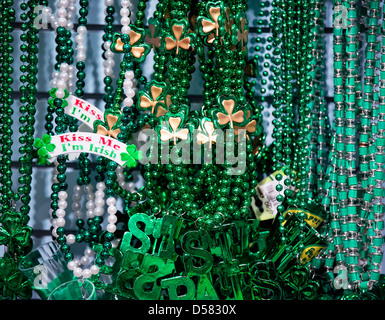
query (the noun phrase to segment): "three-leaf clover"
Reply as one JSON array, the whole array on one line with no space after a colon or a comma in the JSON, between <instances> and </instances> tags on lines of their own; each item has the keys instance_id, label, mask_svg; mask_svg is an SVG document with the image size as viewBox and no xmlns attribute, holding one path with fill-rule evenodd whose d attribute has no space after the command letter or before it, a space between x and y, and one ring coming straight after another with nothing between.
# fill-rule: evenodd
<instances>
[{"instance_id":1,"label":"three-leaf clover","mask_svg":"<svg viewBox=\"0 0 385 320\"><path fill-rule=\"evenodd\" d=\"M15 250L22 249L27 247L31 244L31 240L32 228L28 226L23 223L23 216L20 212L12 211L6 211L2 216L2 226L0 226L0 245L7 245L9 252L15 252Z\"/></svg>"},{"instance_id":2,"label":"three-leaf clover","mask_svg":"<svg viewBox=\"0 0 385 320\"><path fill-rule=\"evenodd\" d=\"M158 82L153 80L148 83L147 88L148 93L141 90L138 95L138 110L145 109L151 109L151 114L155 114L157 118L167 113L167 103L166 98L167 100L166 91L167 91L166 84L162 82Z\"/></svg>"},{"instance_id":3,"label":"three-leaf clover","mask_svg":"<svg viewBox=\"0 0 385 320\"><path fill-rule=\"evenodd\" d=\"M38 149L37 153L38 157L37 163L41 165L43 165L47 163L47 159L50 158L49 152L53 152L56 147L55 145L51 143L51 135L47 134L44 134L42 138L43 139L37 138L35 140L33 146Z\"/></svg>"},{"instance_id":4,"label":"three-leaf clover","mask_svg":"<svg viewBox=\"0 0 385 320\"><path fill-rule=\"evenodd\" d=\"M217 140L217 134L215 134L215 130L214 123L207 118L203 118L200 123L198 129L198 133L196 137L198 145L200 145L208 143L209 148L211 149L213 142L214 144Z\"/></svg>"},{"instance_id":5,"label":"three-leaf clover","mask_svg":"<svg viewBox=\"0 0 385 320\"><path fill-rule=\"evenodd\" d=\"M136 150L136 146L134 145L127 145L126 149L127 153L121 153L121 160L126 162L123 165L123 166L132 167L132 168L136 166L138 161L142 159L143 155L141 150Z\"/></svg>"},{"instance_id":6,"label":"three-leaf clover","mask_svg":"<svg viewBox=\"0 0 385 320\"><path fill-rule=\"evenodd\" d=\"M248 28L248 21L246 15L243 13L238 13L235 19L235 24L233 24L232 29L233 44L240 44L241 49L245 52L247 48L248 36L249 31Z\"/></svg>"},{"instance_id":7,"label":"three-leaf clover","mask_svg":"<svg viewBox=\"0 0 385 320\"><path fill-rule=\"evenodd\" d=\"M148 30L146 30L146 35L145 39L147 44L152 46L152 47L155 52L155 49L160 47L161 43L161 28L159 22L157 18L150 18L149 21Z\"/></svg>"},{"instance_id":8,"label":"three-leaf clover","mask_svg":"<svg viewBox=\"0 0 385 320\"><path fill-rule=\"evenodd\" d=\"M172 27L171 28L171 33L168 33L164 39L165 47L167 51L171 50L176 49L176 54L179 54L179 47L185 50L189 50L192 44L193 40L193 34L188 34L188 24L187 20L179 20L173 19L171 22Z\"/></svg>"},{"instance_id":9,"label":"three-leaf clover","mask_svg":"<svg viewBox=\"0 0 385 320\"><path fill-rule=\"evenodd\" d=\"M143 62L151 49L151 46L145 42L145 30L134 25L130 25L131 30L129 34L129 42L131 46L131 52L134 61L139 62ZM112 45L111 46L111 50L116 53L123 52L124 43L122 40L122 35L119 33L115 33L113 37Z\"/></svg>"},{"instance_id":10,"label":"three-leaf clover","mask_svg":"<svg viewBox=\"0 0 385 320\"><path fill-rule=\"evenodd\" d=\"M224 22L224 16L225 10L222 3L219 1L215 2L208 2L206 5L205 15L197 16L197 24L199 33L204 37L206 42L208 45L212 44L215 39L220 37L223 33L225 29Z\"/></svg>"},{"instance_id":11,"label":"three-leaf clover","mask_svg":"<svg viewBox=\"0 0 385 320\"><path fill-rule=\"evenodd\" d=\"M241 124L245 121L244 114L244 110L234 111L238 105L237 98L230 96L228 97L218 97L218 103L220 106L220 111L212 110L215 114L213 115L214 123L219 126L223 126L229 123L232 130L234 128L233 123Z\"/></svg>"},{"instance_id":12,"label":"three-leaf clover","mask_svg":"<svg viewBox=\"0 0 385 320\"><path fill-rule=\"evenodd\" d=\"M173 140L175 146L177 139L182 140L186 140L189 138L190 130L187 128L183 128L184 117L184 113L178 113L174 116L166 115L166 120L163 125L159 125L159 130L160 140L164 142L167 141Z\"/></svg>"},{"instance_id":13,"label":"three-leaf clover","mask_svg":"<svg viewBox=\"0 0 385 320\"><path fill-rule=\"evenodd\" d=\"M118 134L122 131L120 129L121 117L121 113L112 111L110 112L105 112L104 115L104 121L100 120L96 120L94 124L94 131L98 134L108 136L117 139Z\"/></svg>"}]
</instances>

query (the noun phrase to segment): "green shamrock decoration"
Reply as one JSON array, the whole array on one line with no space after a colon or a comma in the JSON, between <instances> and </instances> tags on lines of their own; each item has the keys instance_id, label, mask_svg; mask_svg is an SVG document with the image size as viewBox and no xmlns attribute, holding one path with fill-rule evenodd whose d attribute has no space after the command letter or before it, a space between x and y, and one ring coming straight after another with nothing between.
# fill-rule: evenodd
<instances>
[{"instance_id":1,"label":"green shamrock decoration","mask_svg":"<svg viewBox=\"0 0 385 320\"><path fill-rule=\"evenodd\" d=\"M2 226L0 226L0 245L6 245L9 252L15 254L20 252L25 252L29 251L31 244L31 240L32 228L26 225L27 222L24 217L20 212L12 211L12 210L4 213L1 217Z\"/></svg>"},{"instance_id":2,"label":"green shamrock decoration","mask_svg":"<svg viewBox=\"0 0 385 320\"><path fill-rule=\"evenodd\" d=\"M150 110L150 112L158 117L165 115L167 112L167 87L166 83L153 80L148 83L146 87L147 91L139 91L138 95L137 108L139 110Z\"/></svg>"},{"instance_id":3,"label":"green shamrock decoration","mask_svg":"<svg viewBox=\"0 0 385 320\"><path fill-rule=\"evenodd\" d=\"M239 46L239 47L243 52L247 53L247 46L249 29L248 26L248 22L247 17L245 13L238 13L235 18L235 22L232 26L232 33L231 31L232 37L232 41L234 45Z\"/></svg>"},{"instance_id":4,"label":"green shamrock decoration","mask_svg":"<svg viewBox=\"0 0 385 320\"><path fill-rule=\"evenodd\" d=\"M173 141L173 144L176 145L176 140L188 140L192 131L191 129L191 125L184 125L185 121L185 116L186 116L184 112L179 112L175 114L166 113L168 114L161 118L165 120L160 122L163 124L157 126L158 131L160 140L163 142Z\"/></svg>"},{"instance_id":5,"label":"green shamrock decoration","mask_svg":"<svg viewBox=\"0 0 385 320\"><path fill-rule=\"evenodd\" d=\"M131 46L131 53L133 57L133 61L140 63L144 61L151 49L151 47L146 41L146 34L145 30L134 25L130 25L131 31L128 35L123 35L123 36L119 33L114 33L111 47L111 51L115 53L119 53L124 52L124 43L122 37L129 37L129 43Z\"/></svg>"},{"instance_id":6,"label":"green shamrock decoration","mask_svg":"<svg viewBox=\"0 0 385 320\"><path fill-rule=\"evenodd\" d=\"M289 276L285 280L284 285L285 283L284 298L286 300L314 300L317 296L317 291L319 286L318 282L314 281L310 279L309 269L307 267L298 265L293 267L290 271Z\"/></svg>"},{"instance_id":7,"label":"green shamrock decoration","mask_svg":"<svg viewBox=\"0 0 385 320\"><path fill-rule=\"evenodd\" d=\"M146 38L146 43L152 47L154 51L160 47L161 45L161 40L162 36L161 27L158 19L156 18L150 18L148 22L148 29L146 29L146 35L145 40Z\"/></svg>"},{"instance_id":8,"label":"green shamrock decoration","mask_svg":"<svg viewBox=\"0 0 385 320\"><path fill-rule=\"evenodd\" d=\"M34 147L38 149L37 153L38 157L37 164L42 165L44 165L48 163L47 159L50 158L49 153L54 151L56 147L55 145L51 143L51 135L47 134L44 134L42 138L43 139L37 138L36 138L33 144Z\"/></svg>"},{"instance_id":9,"label":"green shamrock decoration","mask_svg":"<svg viewBox=\"0 0 385 320\"><path fill-rule=\"evenodd\" d=\"M94 132L98 134L108 136L117 139L118 134L122 131L120 130L121 118L121 112L117 111L108 111L104 112L104 121L100 120L96 120L94 123Z\"/></svg>"},{"instance_id":10,"label":"green shamrock decoration","mask_svg":"<svg viewBox=\"0 0 385 320\"><path fill-rule=\"evenodd\" d=\"M235 96L222 96L218 95L217 102L219 108L214 108L209 111L210 118L212 118L216 128L223 128L228 126L232 129L234 129L234 126L241 126L245 124L246 120L245 107L241 107L240 104Z\"/></svg>"},{"instance_id":11,"label":"green shamrock decoration","mask_svg":"<svg viewBox=\"0 0 385 320\"><path fill-rule=\"evenodd\" d=\"M56 106L54 105L54 101L56 98L56 91L59 89L57 88L52 88L49 92L50 97L52 97L48 100L49 106L55 109L56 109ZM64 89L65 95L63 99L62 98L62 103L61 107L64 108L69 105L66 99L68 98L70 94L69 93L66 89Z\"/></svg>"},{"instance_id":12,"label":"green shamrock decoration","mask_svg":"<svg viewBox=\"0 0 385 320\"><path fill-rule=\"evenodd\" d=\"M11 299L16 300L17 298L26 299L31 299L32 293L31 286L29 282L19 270L15 261L13 257L4 257L0 259L0 300Z\"/></svg>"},{"instance_id":13,"label":"green shamrock decoration","mask_svg":"<svg viewBox=\"0 0 385 320\"><path fill-rule=\"evenodd\" d=\"M127 147L126 149L127 153L121 153L121 160L125 162L123 166L132 167L130 168L136 167L137 163L137 161L141 160L143 157L142 151L140 150L136 150L136 146L134 145L127 145Z\"/></svg>"},{"instance_id":14,"label":"green shamrock decoration","mask_svg":"<svg viewBox=\"0 0 385 320\"><path fill-rule=\"evenodd\" d=\"M180 49L187 50L194 46L195 37L194 39L194 33L188 33L189 27L189 23L187 19L183 19L179 20L173 18L169 23L171 31L167 32L162 40L164 48L168 51L175 50L176 55L180 53Z\"/></svg>"},{"instance_id":15,"label":"green shamrock decoration","mask_svg":"<svg viewBox=\"0 0 385 320\"><path fill-rule=\"evenodd\" d=\"M206 3L204 12L205 14L197 17L197 27L199 34L204 38L206 45L212 45L215 39L219 39L224 34L225 30L225 16L226 8L224 8L222 1L218 1L212 2L210 1Z\"/></svg>"}]
</instances>

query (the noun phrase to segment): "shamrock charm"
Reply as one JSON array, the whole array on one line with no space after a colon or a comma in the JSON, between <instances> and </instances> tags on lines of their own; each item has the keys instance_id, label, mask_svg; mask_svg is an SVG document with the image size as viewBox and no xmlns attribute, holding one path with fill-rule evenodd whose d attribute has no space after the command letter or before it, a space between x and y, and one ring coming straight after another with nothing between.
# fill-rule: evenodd
<instances>
[{"instance_id":1,"label":"shamrock charm","mask_svg":"<svg viewBox=\"0 0 385 320\"><path fill-rule=\"evenodd\" d=\"M256 129L256 120L253 120L246 124L247 125L242 127L236 126L234 126L234 132L236 136L239 136L239 130L245 130L244 134L245 136L248 140L250 139L248 133L255 133Z\"/></svg>"},{"instance_id":2,"label":"shamrock charm","mask_svg":"<svg viewBox=\"0 0 385 320\"><path fill-rule=\"evenodd\" d=\"M48 161L47 160L49 157L49 152L53 152L54 151L56 147L55 145L51 143L51 135L47 134L44 134L42 138L43 139L37 138L36 138L33 144L34 147L38 149L37 153L38 157L37 164L41 165L45 165Z\"/></svg>"},{"instance_id":3,"label":"shamrock charm","mask_svg":"<svg viewBox=\"0 0 385 320\"><path fill-rule=\"evenodd\" d=\"M49 92L50 97L52 97L48 100L49 106L55 109L54 101L56 97L56 93L58 89L59 88L52 88ZM62 98L62 103L61 107L64 108L69 105L66 99L68 98L70 94L69 93L66 88L65 90L64 88L64 92L65 94L63 100Z\"/></svg>"},{"instance_id":4,"label":"shamrock charm","mask_svg":"<svg viewBox=\"0 0 385 320\"><path fill-rule=\"evenodd\" d=\"M155 114L157 118L164 115L167 113L167 103L166 88L166 84L153 80L148 83L147 88L149 93L143 92L145 91L140 91L138 97L138 102L137 106L139 110L144 109L151 109L151 114Z\"/></svg>"},{"instance_id":5,"label":"shamrock charm","mask_svg":"<svg viewBox=\"0 0 385 320\"><path fill-rule=\"evenodd\" d=\"M212 146L212 144L216 142L218 134L214 134L215 130L214 123L207 118L203 118L200 123L198 129L199 131L196 137L198 145L200 145L208 143L210 149Z\"/></svg>"},{"instance_id":6,"label":"shamrock charm","mask_svg":"<svg viewBox=\"0 0 385 320\"><path fill-rule=\"evenodd\" d=\"M139 62L143 62L151 49L151 46L145 42L145 30L134 25L130 25L131 31L128 36L129 36L129 42L131 46L131 52L133 56L134 61ZM113 37L112 45L111 46L111 50L116 53L123 52L124 43L122 40L122 35L119 33L115 33ZM123 35L123 37L125 36L127 35Z\"/></svg>"},{"instance_id":7,"label":"shamrock charm","mask_svg":"<svg viewBox=\"0 0 385 320\"><path fill-rule=\"evenodd\" d=\"M12 211L8 211L3 214L1 218L2 226L0 226L0 245L7 245L9 252L16 253L15 250L26 249L31 245L31 240L32 228L26 225L23 221L23 215L19 212Z\"/></svg>"},{"instance_id":8,"label":"shamrock charm","mask_svg":"<svg viewBox=\"0 0 385 320\"><path fill-rule=\"evenodd\" d=\"M224 22L225 30L231 37L232 33L232 29L231 31L233 24L234 26L234 18L231 17L231 15L230 8L226 8L225 11L225 20Z\"/></svg>"},{"instance_id":9,"label":"shamrock charm","mask_svg":"<svg viewBox=\"0 0 385 320\"><path fill-rule=\"evenodd\" d=\"M243 13L241 14L237 14L236 18L235 19L235 24L232 25L232 32L233 44L240 44L242 51L246 51L247 47L248 35L248 24L246 15Z\"/></svg>"},{"instance_id":10,"label":"shamrock charm","mask_svg":"<svg viewBox=\"0 0 385 320\"><path fill-rule=\"evenodd\" d=\"M96 120L94 124L94 131L98 134L108 136L117 139L117 137L120 132L120 123L121 115L120 113L111 111L109 112L106 111L104 114L104 121L100 120Z\"/></svg>"},{"instance_id":11,"label":"shamrock charm","mask_svg":"<svg viewBox=\"0 0 385 320\"><path fill-rule=\"evenodd\" d=\"M154 18L150 18L149 21L148 29L146 31L146 36L145 38L148 45L152 46L152 47L155 52L155 49L160 47L161 45L161 28L160 28L158 19Z\"/></svg>"},{"instance_id":12,"label":"shamrock charm","mask_svg":"<svg viewBox=\"0 0 385 320\"><path fill-rule=\"evenodd\" d=\"M170 141L171 139L174 141L174 145L176 145L176 141L177 139L182 140L187 140L189 137L190 130L188 128L184 128L180 129L181 123L182 123L184 118L184 114L183 113L179 113L175 115L166 114L166 120L164 125L159 126L159 132L161 141Z\"/></svg>"},{"instance_id":13,"label":"shamrock charm","mask_svg":"<svg viewBox=\"0 0 385 320\"><path fill-rule=\"evenodd\" d=\"M135 145L127 145L126 151L128 152L126 153L121 153L121 160L126 162L123 165L131 168L136 167L137 163L141 158L142 160L142 151L138 150L137 152Z\"/></svg>"},{"instance_id":14,"label":"shamrock charm","mask_svg":"<svg viewBox=\"0 0 385 320\"><path fill-rule=\"evenodd\" d=\"M316 281L311 280L308 268L304 266L294 266L290 271L289 277L285 281L284 283L287 288L284 292L285 294L285 299L289 300L293 299L300 300L312 300L316 298L319 285Z\"/></svg>"},{"instance_id":15,"label":"shamrock charm","mask_svg":"<svg viewBox=\"0 0 385 320\"><path fill-rule=\"evenodd\" d=\"M181 20L173 19L170 23L172 32L166 35L164 39L164 45L167 51L176 49L176 54L179 54L179 47L185 50L189 50L192 45L193 41L193 34L188 34L188 23L187 19Z\"/></svg>"},{"instance_id":16,"label":"shamrock charm","mask_svg":"<svg viewBox=\"0 0 385 320\"><path fill-rule=\"evenodd\" d=\"M224 16L225 10L221 1L214 2L207 2L205 11L207 16L197 16L197 24L199 33L204 37L207 44L212 44L215 39L220 37L225 29L224 24Z\"/></svg>"},{"instance_id":17,"label":"shamrock charm","mask_svg":"<svg viewBox=\"0 0 385 320\"><path fill-rule=\"evenodd\" d=\"M237 104L237 101L235 97L231 97L226 98L224 97L220 97L218 103L221 107L221 111L217 111L219 112L213 111L217 114L213 117L215 123L220 126L223 126L229 123L232 130L234 126L233 124L234 122L240 124L244 122L244 112L245 111L241 110L234 112L234 110Z\"/></svg>"},{"instance_id":18,"label":"shamrock charm","mask_svg":"<svg viewBox=\"0 0 385 320\"><path fill-rule=\"evenodd\" d=\"M26 299L31 299L32 293L31 284L24 276L19 269L13 257L2 257L0 260L0 299L11 299L16 300L17 298Z\"/></svg>"}]
</instances>

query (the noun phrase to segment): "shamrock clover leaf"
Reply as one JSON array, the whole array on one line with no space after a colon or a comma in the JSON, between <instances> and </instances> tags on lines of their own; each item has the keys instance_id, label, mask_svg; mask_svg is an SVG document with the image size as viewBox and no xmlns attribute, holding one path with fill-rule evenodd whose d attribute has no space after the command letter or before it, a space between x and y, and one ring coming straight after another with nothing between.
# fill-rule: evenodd
<instances>
[{"instance_id":1,"label":"shamrock clover leaf","mask_svg":"<svg viewBox=\"0 0 385 320\"><path fill-rule=\"evenodd\" d=\"M136 150L136 146L134 145L128 145L126 148L127 153L121 153L121 160L125 162L123 166L131 167L135 167L137 165L137 161L141 160L143 156L142 151L140 150Z\"/></svg>"},{"instance_id":2,"label":"shamrock clover leaf","mask_svg":"<svg viewBox=\"0 0 385 320\"><path fill-rule=\"evenodd\" d=\"M51 136L48 134L44 134L42 138L43 139L37 138L36 138L33 144L34 147L38 149L37 153L38 157L37 163L40 165L45 165L48 161L46 160L50 157L49 152L53 152L56 147L55 145L51 143Z\"/></svg>"}]
</instances>

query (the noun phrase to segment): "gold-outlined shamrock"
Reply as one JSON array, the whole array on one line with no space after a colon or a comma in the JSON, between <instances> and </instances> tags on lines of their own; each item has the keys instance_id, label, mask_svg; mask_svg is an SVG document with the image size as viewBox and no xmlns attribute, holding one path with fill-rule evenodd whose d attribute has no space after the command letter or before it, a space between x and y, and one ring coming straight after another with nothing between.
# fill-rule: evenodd
<instances>
[{"instance_id":1,"label":"gold-outlined shamrock","mask_svg":"<svg viewBox=\"0 0 385 320\"><path fill-rule=\"evenodd\" d=\"M225 11L225 22L224 20L225 31L228 32L231 37L232 33L232 29L231 31L233 24L234 26L234 18L231 17L231 12L230 8L226 8Z\"/></svg>"},{"instance_id":2,"label":"gold-outlined shamrock","mask_svg":"<svg viewBox=\"0 0 385 320\"><path fill-rule=\"evenodd\" d=\"M242 51L246 51L247 49L248 35L249 31L248 26L248 21L246 15L243 13L238 13L235 18L235 22L232 26L232 34L233 44L240 44L241 46Z\"/></svg>"},{"instance_id":3,"label":"gold-outlined shamrock","mask_svg":"<svg viewBox=\"0 0 385 320\"><path fill-rule=\"evenodd\" d=\"M147 85L147 92L140 91L138 95L138 99L137 108L140 110L146 110L151 108L151 114L155 114L157 118L166 114L168 110L167 97L167 87L166 83L156 81L152 79Z\"/></svg>"},{"instance_id":4,"label":"gold-outlined shamrock","mask_svg":"<svg viewBox=\"0 0 385 320\"><path fill-rule=\"evenodd\" d=\"M151 46L145 42L145 30L134 25L130 25L131 30L129 34L128 33L129 38L129 42L131 46L131 51L133 58L136 62L143 62L151 49ZM124 44L122 40L122 35L119 33L115 33L113 36L113 40L111 46L111 51L118 53L122 53Z\"/></svg>"},{"instance_id":5,"label":"gold-outlined shamrock","mask_svg":"<svg viewBox=\"0 0 385 320\"><path fill-rule=\"evenodd\" d=\"M215 127L213 122L208 118L204 118L200 120L202 121L201 122L198 127L198 133L196 136L197 141L198 145L202 145L208 143L210 150L211 148L213 143L216 143L218 134L215 134Z\"/></svg>"},{"instance_id":6,"label":"gold-outlined shamrock","mask_svg":"<svg viewBox=\"0 0 385 320\"><path fill-rule=\"evenodd\" d=\"M207 44L211 44L222 35L225 29L224 19L225 10L221 1L217 1L213 2L209 1L206 5L205 10L206 15L204 16L202 15L197 17L196 21L200 35L204 37Z\"/></svg>"},{"instance_id":7,"label":"gold-outlined shamrock","mask_svg":"<svg viewBox=\"0 0 385 320\"><path fill-rule=\"evenodd\" d=\"M255 133L257 124L256 120L252 120L244 126L240 127L241 126L234 126L234 134L239 137L238 138L238 140L240 136L239 134L239 130L244 130L246 131L242 133L244 134L246 139L248 140L250 139L248 133Z\"/></svg>"},{"instance_id":8,"label":"gold-outlined shamrock","mask_svg":"<svg viewBox=\"0 0 385 320\"><path fill-rule=\"evenodd\" d=\"M118 134L122 131L120 131L121 118L121 114L120 112L112 111L107 111L107 109L104 113L104 121L100 120L96 120L94 123L94 132L98 134L108 136L117 139Z\"/></svg>"},{"instance_id":9,"label":"gold-outlined shamrock","mask_svg":"<svg viewBox=\"0 0 385 320\"><path fill-rule=\"evenodd\" d=\"M161 45L161 28L160 28L158 19L154 18L150 18L149 20L148 29L146 30L146 34L145 39L147 44L151 46L155 52L155 49L160 47Z\"/></svg>"},{"instance_id":10,"label":"gold-outlined shamrock","mask_svg":"<svg viewBox=\"0 0 385 320\"><path fill-rule=\"evenodd\" d=\"M185 19L181 20L173 19L170 22L171 29L171 33L167 33L164 39L164 46L167 51L170 51L176 49L176 54L179 54L179 47L185 50L189 50L192 45L194 40L193 33L188 34L188 21Z\"/></svg>"},{"instance_id":11,"label":"gold-outlined shamrock","mask_svg":"<svg viewBox=\"0 0 385 320\"><path fill-rule=\"evenodd\" d=\"M227 97L218 97L218 103L220 106L222 111L215 112L214 118L214 122L216 125L223 126L229 123L232 130L234 126L232 123L243 124L244 120L244 112L245 111L241 110L234 112L234 110L237 104L237 98L231 96Z\"/></svg>"},{"instance_id":12,"label":"gold-outlined shamrock","mask_svg":"<svg viewBox=\"0 0 385 320\"><path fill-rule=\"evenodd\" d=\"M160 140L164 142L168 141L173 140L175 146L177 139L182 140L188 140L190 133L190 128L180 128L184 121L184 113L171 114L167 113L165 117L165 120L162 125L158 126L159 130Z\"/></svg>"}]
</instances>

